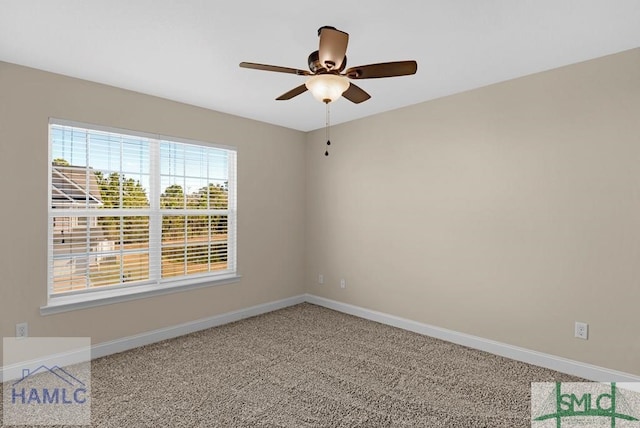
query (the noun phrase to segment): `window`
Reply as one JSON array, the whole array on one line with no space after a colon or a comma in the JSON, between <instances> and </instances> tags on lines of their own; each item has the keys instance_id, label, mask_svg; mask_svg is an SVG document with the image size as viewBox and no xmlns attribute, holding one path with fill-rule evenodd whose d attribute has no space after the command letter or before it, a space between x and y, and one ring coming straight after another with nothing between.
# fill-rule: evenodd
<instances>
[{"instance_id":1,"label":"window","mask_svg":"<svg viewBox=\"0 0 640 428\"><path fill-rule=\"evenodd\" d=\"M49 305L65 302L85 301L226 279L236 277L236 151L232 148L138 133L93 127L53 119L49 125L50 163L48 281Z\"/></svg>"}]
</instances>

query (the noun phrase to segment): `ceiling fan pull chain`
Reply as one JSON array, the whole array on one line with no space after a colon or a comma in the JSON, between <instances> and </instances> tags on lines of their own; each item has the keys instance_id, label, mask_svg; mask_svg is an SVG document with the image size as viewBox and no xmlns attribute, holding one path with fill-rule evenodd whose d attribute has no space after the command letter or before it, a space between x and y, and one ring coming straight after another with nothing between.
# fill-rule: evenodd
<instances>
[{"instance_id":1,"label":"ceiling fan pull chain","mask_svg":"<svg viewBox=\"0 0 640 428\"><path fill-rule=\"evenodd\" d=\"M327 149L325 152L325 156L329 156L328 147L331 144L330 139L330 109L329 104L330 103L326 102L326 116L325 131L327 140L326 145L327 145Z\"/></svg>"}]
</instances>

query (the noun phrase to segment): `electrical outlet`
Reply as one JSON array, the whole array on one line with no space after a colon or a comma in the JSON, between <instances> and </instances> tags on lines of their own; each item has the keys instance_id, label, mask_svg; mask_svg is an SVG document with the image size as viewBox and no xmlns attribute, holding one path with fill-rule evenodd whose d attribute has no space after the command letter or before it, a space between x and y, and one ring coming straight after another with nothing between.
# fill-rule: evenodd
<instances>
[{"instance_id":1,"label":"electrical outlet","mask_svg":"<svg viewBox=\"0 0 640 428\"><path fill-rule=\"evenodd\" d=\"M341 279L340 282L340 286L342 289L346 288L346 281L345 279Z\"/></svg>"},{"instance_id":2,"label":"electrical outlet","mask_svg":"<svg viewBox=\"0 0 640 428\"><path fill-rule=\"evenodd\" d=\"M576 320L575 325L575 329L574 334L576 338L578 338L586 340L588 339L588 324L583 322L577 322Z\"/></svg>"},{"instance_id":3,"label":"electrical outlet","mask_svg":"<svg viewBox=\"0 0 640 428\"><path fill-rule=\"evenodd\" d=\"M320 285L324 284L324 278L323 274L319 274L318 277L318 282Z\"/></svg>"},{"instance_id":4,"label":"electrical outlet","mask_svg":"<svg viewBox=\"0 0 640 428\"><path fill-rule=\"evenodd\" d=\"M24 338L28 337L28 323L24 322L25 323L17 323L16 326L16 338Z\"/></svg>"}]
</instances>

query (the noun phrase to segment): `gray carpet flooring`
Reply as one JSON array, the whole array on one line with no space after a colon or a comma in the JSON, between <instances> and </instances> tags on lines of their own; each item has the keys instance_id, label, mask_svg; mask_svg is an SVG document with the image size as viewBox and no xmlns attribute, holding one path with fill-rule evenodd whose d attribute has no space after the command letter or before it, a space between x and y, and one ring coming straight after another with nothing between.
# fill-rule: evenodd
<instances>
[{"instance_id":1,"label":"gray carpet flooring","mask_svg":"<svg viewBox=\"0 0 640 428\"><path fill-rule=\"evenodd\" d=\"M577 381L581 379L358 318L309 304L296 306L92 361L92 426L99 427L472 427L530 427L530 383L546 381Z\"/></svg>"}]
</instances>

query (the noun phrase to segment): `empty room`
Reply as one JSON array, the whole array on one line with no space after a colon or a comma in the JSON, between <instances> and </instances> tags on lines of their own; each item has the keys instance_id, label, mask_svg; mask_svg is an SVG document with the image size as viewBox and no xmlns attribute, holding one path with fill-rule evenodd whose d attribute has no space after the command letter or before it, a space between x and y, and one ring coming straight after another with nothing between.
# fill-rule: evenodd
<instances>
[{"instance_id":1,"label":"empty room","mask_svg":"<svg viewBox=\"0 0 640 428\"><path fill-rule=\"evenodd\" d=\"M640 423L640 7L640 1L470 1L273 2L0 0L0 182L5 184L0 220L0 317L3 426L186 427L639 427Z\"/></svg>"}]
</instances>

